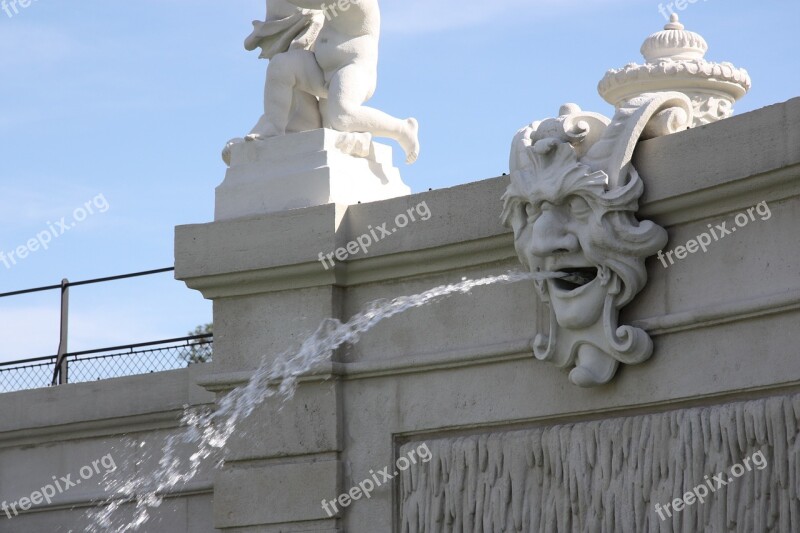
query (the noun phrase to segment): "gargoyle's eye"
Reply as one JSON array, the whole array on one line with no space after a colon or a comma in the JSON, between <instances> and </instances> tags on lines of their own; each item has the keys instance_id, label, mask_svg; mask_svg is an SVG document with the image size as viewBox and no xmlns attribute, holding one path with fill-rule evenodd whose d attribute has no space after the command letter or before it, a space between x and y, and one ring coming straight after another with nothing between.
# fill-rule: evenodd
<instances>
[{"instance_id":1,"label":"gargoyle's eye","mask_svg":"<svg viewBox=\"0 0 800 533\"><path fill-rule=\"evenodd\" d=\"M568 203L571 214L574 216L582 218L587 216L592 213L592 208L585 199L579 196L571 196Z\"/></svg>"}]
</instances>

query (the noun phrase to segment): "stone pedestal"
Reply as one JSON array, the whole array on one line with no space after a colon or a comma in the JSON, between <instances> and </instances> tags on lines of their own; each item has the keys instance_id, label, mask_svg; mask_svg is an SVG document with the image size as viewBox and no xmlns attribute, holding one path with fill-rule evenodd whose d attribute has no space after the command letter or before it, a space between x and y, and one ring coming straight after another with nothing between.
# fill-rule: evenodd
<instances>
[{"instance_id":1,"label":"stone pedestal","mask_svg":"<svg viewBox=\"0 0 800 533\"><path fill-rule=\"evenodd\" d=\"M220 396L247 382L265 354L274 357L296 346L327 317L340 316L341 298L333 270L325 270L316 255L341 246L340 229L347 207L339 205L324 206L246 217L181 228L176 243L177 275L214 302L214 369L199 380L199 384ZM300 382L292 402L267 401L259 406L227 443L224 466L214 473L214 531L250 533L290 532L341 533L341 514L327 515L320 501L333 499L344 492L340 454L343 448L341 380L332 374L333 363L327 363L320 376ZM244 154L259 145L250 143L242 146ZM292 407L302 405L303 417Z\"/></svg>"},{"instance_id":2,"label":"stone pedestal","mask_svg":"<svg viewBox=\"0 0 800 533\"><path fill-rule=\"evenodd\" d=\"M215 219L219 221L332 203L349 205L387 199L410 194L410 188L403 183L398 169L392 165L392 147L371 141L367 134L344 134L327 128L263 140L235 142L227 147L225 156L230 165L224 181L216 190Z\"/></svg>"}]
</instances>

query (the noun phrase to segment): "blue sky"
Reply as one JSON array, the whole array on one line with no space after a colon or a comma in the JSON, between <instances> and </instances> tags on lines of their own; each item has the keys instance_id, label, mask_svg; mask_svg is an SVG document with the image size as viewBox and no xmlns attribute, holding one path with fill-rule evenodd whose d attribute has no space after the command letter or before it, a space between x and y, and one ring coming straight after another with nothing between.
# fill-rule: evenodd
<instances>
[{"instance_id":1,"label":"blue sky","mask_svg":"<svg viewBox=\"0 0 800 533\"><path fill-rule=\"evenodd\" d=\"M48 245L8 268L0 262L0 292L57 283L65 276L75 281L173 265L173 227L182 224L212 221L214 190L226 172L218 153L229 138L245 135L259 116L266 63L241 45L253 19L264 18L264 0L86 0L66 2L36 0L11 18L0 10L0 251L10 252L65 216L70 221L76 208L104 205ZM416 192L490 178L507 171L508 146L516 129L533 120L553 116L564 102L577 102L585 109L611 114L612 110L596 93L596 85L607 69L641 60L638 50L645 37L665 25L656 1L643 0L382 0L384 30L378 91L371 104L398 116L417 116L422 128L423 155L415 166L402 168L404 179ZM699 0L680 11L682 22L709 41L708 59L730 61L749 70L755 87L737 107L739 114L800 95L798 20L800 1ZM178 336L211 319L211 304L168 275L72 289L71 351ZM58 344L58 294L54 292L0 300L0 361L53 354Z\"/></svg>"}]
</instances>

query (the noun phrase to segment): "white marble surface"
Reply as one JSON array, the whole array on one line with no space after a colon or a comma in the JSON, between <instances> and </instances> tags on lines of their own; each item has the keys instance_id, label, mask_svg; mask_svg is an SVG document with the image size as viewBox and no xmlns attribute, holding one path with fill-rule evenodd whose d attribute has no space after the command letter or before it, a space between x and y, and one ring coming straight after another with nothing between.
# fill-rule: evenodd
<instances>
[{"instance_id":1,"label":"white marble surface","mask_svg":"<svg viewBox=\"0 0 800 533\"><path fill-rule=\"evenodd\" d=\"M254 23L256 28L246 42L247 49L262 48L262 57L270 58L265 89L264 113L248 136L251 140L281 136L293 131L303 131L321 126L343 132L368 133L376 137L386 137L397 141L405 152L407 164L412 164L418 159L420 150L418 121L414 118L400 119L364 105L376 92L381 18L378 0L347 0L326 4L316 0L267 0L267 21Z\"/></svg>"},{"instance_id":2,"label":"white marble surface","mask_svg":"<svg viewBox=\"0 0 800 533\"><path fill-rule=\"evenodd\" d=\"M332 203L347 205L376 201L410 194L410 188L403 183L399 170L392 165L392 147L371 141L370 136L356 136L326 129L319 129L278 137L234 143L227 148L230 164L224 181L216 190L215 220L225 220ZM361 156L353 156L350 152L357 152Z\"/></svg>"},{"instance_id":3,"label":"white marble surface","mask_svg":"<svg viewBox=\"0 0 800 533\"><path fill-rule=\"evenodd\" d=\"M609 70L599 84L598 89L601 96L611 104L620 107L642 94L663 91L677 91L686 95L692 100L694 111L692 126L698 126L718 121L733 116L733 104L746 95L752 84L748 72L728 62L713 62L704 58L709 47L702 35L685 29L677 14L673 14L670 22L660 31L649 36L642 45L641 52L645 60L644 64L630 63L621 68Z\"/></svg>"}]
</instances>

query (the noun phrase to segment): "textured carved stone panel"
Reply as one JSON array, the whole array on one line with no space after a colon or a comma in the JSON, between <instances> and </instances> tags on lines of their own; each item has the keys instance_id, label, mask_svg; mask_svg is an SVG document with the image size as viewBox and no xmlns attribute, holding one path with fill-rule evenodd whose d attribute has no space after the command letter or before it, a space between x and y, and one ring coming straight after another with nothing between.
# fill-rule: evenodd
<instances>
[{"instance_id":1,"label":"textured carved stone panel","mask_svg":"<svg viewBox=\"0 0 800 533\"><path fill-rule=\"evenodd\" d=\"M800 394L726 405L555 426L527 430L427 441L434 459L427 463L417 463L401 475L399 492L403 533L466 532L535 532L574 531L597 532L800 532L800 438ZM670 506L670 517L662 508L700 485L712 487L702 503L696 500L677 512ZM422 443L405 444L400 455ZM661 505L663 521L656 511L655 504Z\"/></svg>"}]
</instances>

